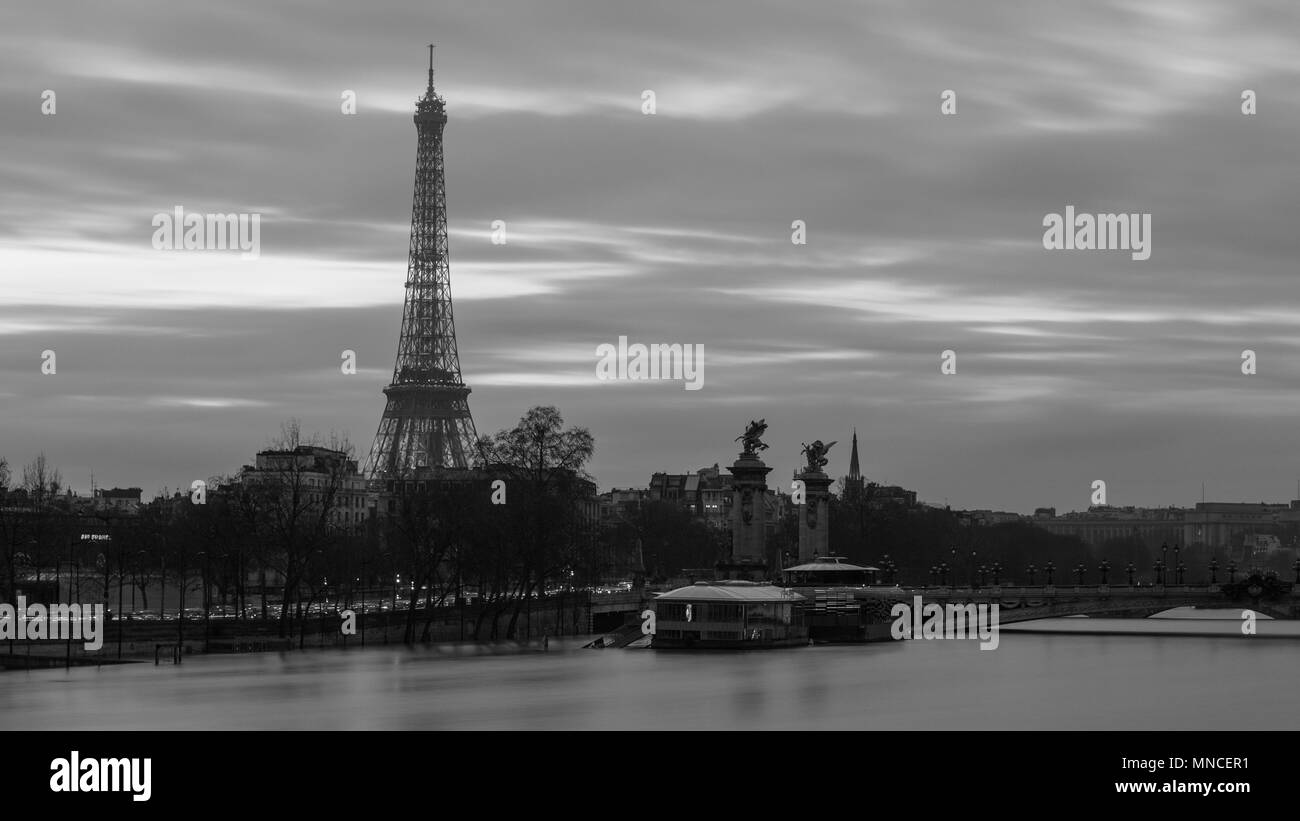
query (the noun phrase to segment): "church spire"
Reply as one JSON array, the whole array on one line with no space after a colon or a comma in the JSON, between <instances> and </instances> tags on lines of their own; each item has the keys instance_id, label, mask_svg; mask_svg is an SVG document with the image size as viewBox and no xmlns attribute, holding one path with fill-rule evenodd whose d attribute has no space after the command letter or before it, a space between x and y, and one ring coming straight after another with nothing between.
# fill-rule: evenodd
<instances>
[{"instance_id":1,"label":"church spire","mask_svg":"<svg viewBox=\"0 0 1300 821\"><path fill-rule=\"evenodd\" d=\"M856 480L861 478L858 453L858 445L856 433L856 428L854 428L852 440L852 446L849 471L849 478Z\"/></svg>"}]
</instances>

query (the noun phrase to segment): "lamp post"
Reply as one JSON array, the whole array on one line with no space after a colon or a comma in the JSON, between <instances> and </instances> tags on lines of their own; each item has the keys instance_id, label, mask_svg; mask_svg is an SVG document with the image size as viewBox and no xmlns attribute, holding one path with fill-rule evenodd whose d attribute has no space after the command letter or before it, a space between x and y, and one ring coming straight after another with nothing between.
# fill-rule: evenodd
<instances>
[{"instance_id":1,"label":"lamp post","mask_svg":"<svg viewBox=\"0 0 1300 821\"><path fill-rule=\"evenodd\" d=\"M96 555L96 566L104 570L104 576L102 592L105 605L106 619L108 612L113 608L110 608L110 594L109 590L111 565L108 553L108 546L104 546L104 552ZM107 623L105 623L103 630L107 631Z\"/></svg>"},{"instance_id":2,"label":"lamp post","mask_svg":"<svg viewBox=\"0 0 1300 821\"><path fill-rule=\"evenodd\" d=\"M1300 556L1293 563L1292 568L1296 575L1295 584L1300 586Z\"/></svg>"},{"instance_id":3,"label":"lamp post","mask_svg":"<svg viewBox=\"0 0 1300 821\"><path fill-rule=\"evenodd\" d=\"M136 551L137 563L137 570L145 568L148 556L147 551L143 550ZM134 615L135 603L135 585L133 585L133 613ZM147 575L146 573L145 584L145 594L147 598ZM147 607L147 600L144 605Z\"/></svg>"},{"instance_id":4,"label":"lamp post","mask_svg":"<svg viewBox=\"0 0 1300 821\"><path fill-rule=\"evenodd\" d=\"M970 573L971 587L973 588L975 583L976 563L976 551L972 549L970 553ZM983 584L982 574L981 576L981 584ZM981 567L981 575L982 573L982 565Z\"/></svg>"},{"instance_id":5,"label":"lamp post","mask_svg":"<svg viewBox=\"0 0 1300 821\"><path fill-rule=\"evenodd\" d=\"M1074 572L1075 572L1077 579L1077 585L1082 586L1085 572L1085 567L1083 563L1079 563L1076 567Z\"/></svg>"},{"instance_id":6,"label":"lamp post","mask_svg":"<svg viewBox=\"0 0 1300 821\"><path fill-rule=\"evenodd\" d=\"M71 624L67 625L67 641L65 669L70 669L71 659L71 639L72 635ZM71 535L69 535L69 554L68 563L70 571L74 570L74 552L73 554L74 541ZM74 597L73 582L72 578L69 579L67 601L70 603L77 601ZM58 573L57 562L56 563L56 581Z\"/></svg>"},{"instance_id":7,"label":"lamp post","mask_svg":"<svg viewBox=\"0 0 1300 821\"><path fill-rule=\"evenodd\" d=\"M1217 560L1212 558L1208 565L1211 575L1210 583L1213 585L1217 583L1217 573L1218 565Z\"/></svg>"},{"instance_id":8,"label":"lamp post","mask_svg":"<svg viewBox=\"0 0 1300 821\"><path fill-rule=\"evenodd\" d=\"M1002 567L999 562L995 561L991 567L993 578L993 585L996 587L1000 586L1000 574L1002 570Z\"/></svg>"},{"instance_id":9,"label":"lamp post","mask_svg":"<svg viewBox=\"0 0 1300 821\"><path fill-rule=\"evenodd\" d=\"M1044 569L1047 575L1047 586L1053 586L1053 578L1055 569L1056 569L1053 562L1049 561L1046 565Z\"/></svg>"},{"instance_id":10,"label":"lamp post","mask_svg":"<svg viewBox=\"0 0 1300 821\"><path fill-rule=\"evenodd\" d=\"M987 569L985 565L981 564L978 569L979 575L979 583L982 588L986 583L986 577Z\"/></svg>"},{"instance_id":11,"label":"lamp post","mask_svg":"<svg viewBox=\"0 0 1300 821\"><path fill-rule=\"evenodd\" d=\"M458 613L459 629L459 640L464 641L465 625L465 611L467 603L463 593L463 579L461 559L458 548L454 554L456 571L456 604Z\"/></svg>"},{"instance_id":12,"label":"lamp post","mask_svg":"<svg viewBox=\"0 0 1300 821\"><path fill-rule=\"evenodd\" d=\"M1186 568L1185 564L1179 561L1176 567L1176 574L1177 584L1182 585L1184 580L1184 573Z\"/></svg>"},{"instance_id":13,"label":"lamp post","mask_svg":"<svg viewBox=\"0 0 1300 821\"><path fill-rule=\"evenodd\" d=\"M201 600L204 611L204 651L206 654L210 636L210 609L208 575L208 553L205 551L199 551L197 555L202 556L202 566L201 575L203 588L201 592Z\"/></svg>"},{"instance_id":14,"label":"lamp post","mask_svg":"<svg viewBox=\"0 0 1300 821\"><path fill-rule=\"evenodd\" d=\"M1027 573L1029 580L1030 587L1034 585L1035 577L1038 568L1032 563L1027 566Z\"/></svg>"},{"instance_id":15,"label":"lamp post","mask_svg":"<svg viewBox=\"0 0 1300 821\"><path fill-rule=\"evenodd\" d=\"M362 648L365 647L366 604L366 586L368 582L368 578L366 574L366 557L363 551L360 562L361 568L361 575L359 580L361 588L360 621L361 621L360 642Z\"/></svg>"},{"instance_id":16,"label":"lamp post","mask_svg":"<svg viewBox=\"0 0 1300 821\"><path fill-rule=\"evenodd\" d=\"M1237 565L1235 561L1230 561L1228 565L1229 581L1230 584L1235 581L1235 574L1237 569Z\"/></svg>"},{"instance_id":17,"label":"lamp post","mask_svg":"<svg viewBox=\"0 0 1300 821\"><path fill-rule=\"evenodd\" d=\"M398 589L401 581L400 574L397 574L394 566L394 578L392 590L392 605L391 614L395 615L397 611L397 607ZM385 628L384 631L384 644L387 645L389 640L389 635L390 617L386 617L384 621Z\"/></svg>"},{"instance_id":18,"label":"lamp post","mask_svg":"<svg viewBox=\"0 0 1300 821\"><path fill-rule=\"evenodd\" d=\"M120 660L122 653L122 644L124 624L123 618L124 566L124 549L123 542L119 540L119 598L117 607L118 637L118 651L117 655Z\"/></svg>"},{"instance_id":19,"label":"lamp post","mask_svg":"<svg viewBox=\"0 0 1300 821\"><path fill-rule=\"evenodd\" d=\"M1134 583L1135 566L1132 562L1128 562L1126 570L1128 578L1128 584L1131 588Z\"/></svg>"},{"instance_id":20,"label":"lamp post","mask_svg":"<svg viewBox=\"0 0 1300 821\"><path fill-rule=\"evenodd\" d=\"M237 542L235 574L236 586L235 593L238 623L242 624L245 614L245 593L244 588L245 584L243 560L243 543L241 538Z\"/></svg>"},{"instance_id":21,"label":"lamp post","mask_svg":"<svg viewBox=\"0 0 1300 821\"><path fill-rule=\"evenodd\" d=\"M1167 566L1167 561L1168 547L1167 542L1163 542L1161 546L1161 562L1162 566Z\"/></svg>"},{"instance_id":22,"label":"lamp post","mask_svg":"<svg viewBox=\"0 0 1300 821\"><path fill-rule=\"evenodd\" d=\"M937 566L933 565L929 568L930 576L931 586L937 585L937 572L938 574Z\"/></svg>"},{"instance_id":23,"label":"lamp post","mask_svg":"<svg viewBox=\"0 0 1300 821\"><path fill-rule=\"evenodd\" d=\"M159 603L159 618L160 622L165 619L165 609L164 605L165 601L165 548L160 554L160 580Z\"/></svg>"},{"instance_id":24,"label":"lamp post","mask_svg":"<svg viewBox=\"0 0 1300 821\"><path fill-rule=\"evenodd\" d=\"M950 582L949 572L951 567L946 563L941 563L940 568L942 579L942 584L945 586L949 586Z\"/></svg>"},{"instance_id":25,"label":"lamp post","mask_svg":"<svg viewBox=\"0 0 1300 821\"><path fill-rule=\"evenodd\" d=\"M1106 586L1108 581L1108 573L1110 568L1110 564L1107 560L1103 560L1100 564L1098 569L1099 569L1102 586Z\"/></svg>"},{"instance_id":26,"label":"lamp post","mask_svg":"<svg viewBox=\"0 0 1300 821\"><path fill-rule=\"evenodd\" d=\"M187 582L188 581L184 556L178 544L178 572L180 579L180 583L178 587L178 635L177 658L180 659L184 653L184 636L183 631L185 611L184 607Z\"/></svg>"}]
</instances>

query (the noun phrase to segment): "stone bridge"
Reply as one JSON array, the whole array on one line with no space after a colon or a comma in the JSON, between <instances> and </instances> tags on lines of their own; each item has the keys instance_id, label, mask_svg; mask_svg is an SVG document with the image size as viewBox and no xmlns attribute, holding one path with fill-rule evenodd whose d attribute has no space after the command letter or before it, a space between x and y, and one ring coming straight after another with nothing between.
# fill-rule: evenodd
<instances>
[{"instance_id":1,"label":"stone bridge","mask_svg":"<svg viewBox=\"0 0 1300 821\"><path fill-rule=\"evenodd\" d=\"M823 604L828 593L833 600L831 610L844 605L855 611L868 600L877 600L875 621L892 621L888 611L895 602L913 603L913 597L919 595L925 603L947 604L998 603L1000 624L1073 616L1143 618L1174 608L1185 607L1250 609L1280 619L1300 619L1300 586L1271 577L1252 576L1244 580L1228 583L1193 585L1172 584L1166 585L976 586L871 587L848 590L841 588L802 589L811 603ZM589 595L582 605L586 611L588 632L608 630L621 623L638 620L640 611L651 606L655 593L628 590L620 593Z\"/></svg>"},{"instance_id":2,"label":"stone bridge","mask_svg":"<svg viewBox=\"0 0 1300 821\"><path fill-rule=\"evenodd\" d=\"M1121 618L1144 618L1172 608L1185 607L1250 609L1280 619L1300 619L1300 587L1270 579L1253 578L1231 584L1131 586L1124 585L957 587L934 586L881 590L882 598L911 604L913 596L921 596L924 602L941 604L998 603L1000 624L1079 615Z\"/></svg>"}]
</instances>

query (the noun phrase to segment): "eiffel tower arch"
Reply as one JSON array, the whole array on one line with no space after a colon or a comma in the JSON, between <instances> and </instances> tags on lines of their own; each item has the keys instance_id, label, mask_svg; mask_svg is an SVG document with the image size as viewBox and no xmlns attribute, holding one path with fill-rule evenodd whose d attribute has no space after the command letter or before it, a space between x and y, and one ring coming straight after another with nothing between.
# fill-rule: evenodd
<instances>
[{"instance_id":1,"label":"eiffel tower arch","mask_svg":"<svg viewBox=\"0 0 1300 821\"><path fill-rule=\"evenodd\" d=\"M445 102L434 90L432 49L431 45L427 93L417 102L414 119L418 136L417 162L413 199L408 270L402 322L392 383L383 390L388 400L364 470L369 479L382 481L430 476L473 467L477 460L477 435L468 405L469 388L461 376L451 300L442 134L446 123Z\"/></svg>"}]
</instances>

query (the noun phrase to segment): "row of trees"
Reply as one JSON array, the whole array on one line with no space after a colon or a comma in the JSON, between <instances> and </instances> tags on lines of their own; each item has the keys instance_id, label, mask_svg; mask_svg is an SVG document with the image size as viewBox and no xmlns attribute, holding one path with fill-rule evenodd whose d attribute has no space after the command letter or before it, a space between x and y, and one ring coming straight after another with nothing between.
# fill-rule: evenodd
<instances>
[{"instance_id":1,"label":"row of trees","mask_svg":"<svg viewBox=\"0 0 1300 821\"><path fill-rule=\"evenodd\" d=\"M150 589L175 597L172 613L181 606L179 589L188 604L278 623L279 635L287 636L322 606L405 610L407 642L428 638L437 603L473 598L472 636L514 637L533 599L593 583L609 573L615 561L596 527L594 485L584 471L595 445L587 429L566 426L554 407L534 407L514 427L480 439L480 463L470 470L390 484L372 516L366 487L346 438L303 435L297 420L286 423L257 461L236 476L211 478L204 493L167 495L128 513L63 496L60 476L40 457L24 469L19 483L0 459L0 538L4 554L2 588L116 602L126 611L139 593L139 610L150 610ZM75 578L78 586L64 593L54 587Z\"/></svg>"},{"instance_id":2,"label":"row of trees","mask_svg":"<svg viewBox=\"0 0 1300 821\"><path fill-rule=\"evenodd\" d=\"M60 472L49 464L42 453L16 473L5 457L0 456L0 547L4 589L12 595L20 573L35 567L37 574L49 562L54 562L55 545L66 545L64 517L56 505L64 489Z\"/></svg>"},{"instance_id":3,"label":"row of trees","mask_svg":"<svg viewBox=\"0 0 1300 821\"><path fill-rule=\"evenodd\" d=\"M924 584L933 580L932 569L946 567L949 580L963 585L979 579L982 566L986 580L992 578L994 564L1001 582L1029 583L1032 567L1037 584L1047 580L1043 568L1051 563L1057 584L1075 580L1076 569L1083 566L1085 583L1099 583L1104 562L1110 584L1128 583L1127 567L1133 564L1135 582L1152 583L1158 578L1157 562L1167 568L1167 581L1176 581L1178 563L1184 566L1183 579L1189 583L1208 583L1213 575L1224 581L1234 557L1225 549L1214 550L1202 544L1165 547L1134 536L1112 539L1094 547L1073 536L1055 534L1022 521L985 526L966 524L952 510L896 505L870 506L869 497L842 494L830 496L830 544L832 552L857 563L879 566L892 561L896 578L905 584ZM1252 568L1284 574L1292 568L1293 556L1287 550L1256 558L1237 556L1235 565L1243 572ZM797 537L792 543L797 552Z\"/></svg>"}]
</instances>

